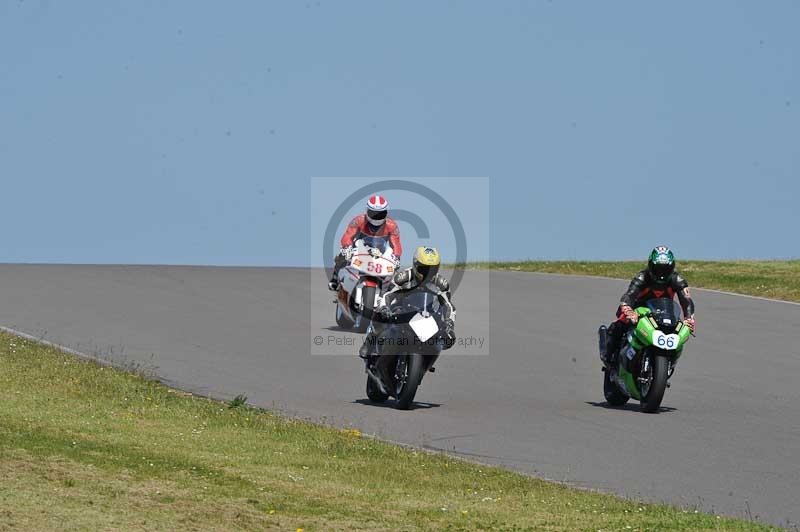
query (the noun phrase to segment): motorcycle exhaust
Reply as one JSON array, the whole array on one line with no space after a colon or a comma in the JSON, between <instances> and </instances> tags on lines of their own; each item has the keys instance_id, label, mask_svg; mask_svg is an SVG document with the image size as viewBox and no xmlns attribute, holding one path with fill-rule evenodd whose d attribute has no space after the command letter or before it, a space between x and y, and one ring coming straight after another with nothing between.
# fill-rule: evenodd
<instances>
[{"instance_id":1,"label":"motorcycle exhaust","mask_svg":"<svg viewBox=\"0 0 800 532\"><path fill-rule=\"evenodd\" d=\"M603 324L598 331L598 342L599 352L601 359L602 359L606 351L608 337L607 336L607 327Z\"/></svg>"}]
</instances>

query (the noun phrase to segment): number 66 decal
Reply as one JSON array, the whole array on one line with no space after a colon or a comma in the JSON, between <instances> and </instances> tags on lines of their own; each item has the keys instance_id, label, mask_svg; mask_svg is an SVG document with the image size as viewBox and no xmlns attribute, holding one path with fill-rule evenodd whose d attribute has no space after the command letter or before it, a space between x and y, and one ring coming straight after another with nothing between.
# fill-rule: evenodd
<instances>
[{"instance_id":1,"label":"number 66 decal","mask_svg":"<svg viewBox=\"0 0 800 532\"><path fill-rule=\"evenodd\" d=\"M677 348L679 340L678 335L673 334L667 335L660 331L656 330L653 334L653 344L662 349L669 350L673 350Z\"/></svg>"}]
</instances>

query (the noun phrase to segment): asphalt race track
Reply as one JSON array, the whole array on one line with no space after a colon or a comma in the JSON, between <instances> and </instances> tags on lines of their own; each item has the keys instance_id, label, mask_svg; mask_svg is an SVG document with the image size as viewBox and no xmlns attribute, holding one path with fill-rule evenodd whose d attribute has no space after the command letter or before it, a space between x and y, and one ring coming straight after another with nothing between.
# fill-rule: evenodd
<instances>
[{"instance_id":1,"label":"asphalt race track","mask_svg":"<svg viewBox=\"0 0 800 532\"><path fill-rule=\"evenodd\" d=\"M469 354L465 347L438 362L436 373L427 375L417 395L418 407L406 413L365 401L363 365L353 356L311 355L314 336L359 339L333 327L333 305L312 303L330 299L320 270L268 268L1 265L0 270L0 324L121 364L137 363L156 372L165 382L191 391L226 398L245 393L252 403L318 421L356 427L387 439L445 451L575 485L789 526L800 522L800 306L696 290L699 336L689 342L658 415L641 414L636 408L610 409L603 404L601 365L596 353L596 330L601 321L610 319L625 283L621 281L512 272L468 272L455 298L459 310L457 334L487 336L483 355Z\"/></svg>"}]
</instances>

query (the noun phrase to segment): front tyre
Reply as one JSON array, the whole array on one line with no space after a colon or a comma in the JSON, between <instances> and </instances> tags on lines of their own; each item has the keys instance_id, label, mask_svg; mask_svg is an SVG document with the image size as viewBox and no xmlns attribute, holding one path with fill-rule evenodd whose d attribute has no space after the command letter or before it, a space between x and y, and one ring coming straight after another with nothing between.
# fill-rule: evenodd
<instances>
[{"instance_id":1,"label":"front tyre","mask_svg":"<svg viewBox=\"0 0 800 532\"><path fill-rule=\"evenodd\" d=\"M418 387L422 379L424 372L424 364L422 355L418 354L409 354L397 356L397 363L395 372L396 394L396 408L402 410L406 410L410 408L412 404Z\"/></svg>"},{"instance_id":2,"label":"front tyre","mask_svg":"<svg viewBox=\"0 0 800 532\"><path fill-rule=\"evenodd\" d=\"M364 286L362 292L362 309L361 314L357 319L355 331L359 333L365 333L373 317L376 292L376 287L370 286Z\"/></svg>"},{"instance_id":3,"label":"front tyre","mask_svg":"<svg viewBox=\"0 0 800 532\"><path fill-rule=\"evenodd\" d=\"M628 402L629 398L627 395L620 390L618 385L611 376L612 372L611 369L605 369L604 373L603 388L604 396L609 406L617 407L622 406Z\"/></svg>"},{"instance_id":4,"label":"front tyre","mask_svg":"<svg viewBox=\"0 0 800 532\"><path fill-rule=\"evenodd\" d=\"M640 403L641 411L647 413L656 413L659 409L667 386L668 370L669 364L667 358L663 356L648 355L650 364L651 379L646 389L643 385Z\"/></svg>"}]
</instances>

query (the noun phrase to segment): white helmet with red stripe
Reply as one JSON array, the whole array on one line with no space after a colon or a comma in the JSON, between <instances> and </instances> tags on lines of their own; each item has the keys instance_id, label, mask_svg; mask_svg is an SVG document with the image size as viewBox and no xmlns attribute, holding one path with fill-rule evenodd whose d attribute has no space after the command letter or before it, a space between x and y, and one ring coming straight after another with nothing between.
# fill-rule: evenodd
<instances>
[{"instance_id":1,"label":"white helmet with red stripe","mask_svg":"<svg viewBox=\"0 0 800 532\"><path fill-rule=\"evenodd\" d=\"M369 223L374 226L380 226L385 223L388 212L388 202L384 196L376 194L369 197L367 201L367 207L366 216Z\"/></svg>"}]
</instances>

